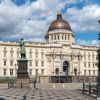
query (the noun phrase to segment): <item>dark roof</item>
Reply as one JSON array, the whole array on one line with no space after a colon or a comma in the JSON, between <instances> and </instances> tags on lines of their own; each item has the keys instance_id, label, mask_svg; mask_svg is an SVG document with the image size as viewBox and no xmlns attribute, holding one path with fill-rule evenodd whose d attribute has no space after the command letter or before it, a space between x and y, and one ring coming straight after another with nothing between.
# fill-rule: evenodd
<instances>
[{"instance_id":1,"label":"dark roof","mask_svg":"<svg viewBox=\"0 0 100 100\"><path fill-rule=\"evenodd\" d=\"M66 29L71 30L71 28L68 22L62 19L62 15L61 14L57 14L57 19L53 21L49 27L48 31L54 30L57 29Z\"/></svg>"}]
</instances>

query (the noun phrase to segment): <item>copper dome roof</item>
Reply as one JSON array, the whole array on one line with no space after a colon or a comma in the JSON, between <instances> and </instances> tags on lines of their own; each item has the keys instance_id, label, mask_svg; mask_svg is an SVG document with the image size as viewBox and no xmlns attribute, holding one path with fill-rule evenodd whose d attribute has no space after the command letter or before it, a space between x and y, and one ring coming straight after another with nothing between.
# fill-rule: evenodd
<instances>
[{"instance_id":1,"label":"copper dome roof","mask_svg":"<svg viewBox=\"0 0 100 100\"><path fill-rule=\"evenodd\" d=\"M57 14L57 19L51 23L51 25L49 27L48 31L54 30L57 29L66 29L71 30L71 28L68 22L62 19L62 15L61 14Z\"/></svg>"}]
</instances>

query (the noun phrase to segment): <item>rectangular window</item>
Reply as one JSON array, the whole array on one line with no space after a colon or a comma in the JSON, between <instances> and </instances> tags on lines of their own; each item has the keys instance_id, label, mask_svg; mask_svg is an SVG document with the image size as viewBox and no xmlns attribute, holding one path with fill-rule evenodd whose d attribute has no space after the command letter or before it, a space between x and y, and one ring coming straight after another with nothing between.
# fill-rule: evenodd
<instances>
[{"instance_id":1,"label":"rectangular window","mask_svg":"<svg viewBox=\"0 0 100 100\"><path fill-rule=\"evenodd\" d=\"M86 67L86 62L84 62L84 67Z\"/></svg>"},{"instance_id":2,"label":"rectangular window","mask_svg":"<svg viewBox=\"0 0 100 100\"><path fill-rule=\"evenodd\" d=\"M63 37L62 35L62 39L63 41Z\"/></svg>"},{"instance_id":3,"label":"rectangular window","mask_svg":"<svg viewBox=\"0 0 100 100\"><path fill-rule=\"evenodd\" d=\"M32 58L32 49L30 49L29 54L29 58Z\"/></svg>"},{"instance_id":4,"label":"rectangular window","mask_svg":"<svg viewBox=\"0 0 100 100\"><path fill-rule=\"evenodd\" d=\"M95 63L93 63L93 69L95 67Z\"/></svg>"},{"instance_id":5,"label":"rectangular window","mask_svg":"<svg viewBox=\"0 0 100 100\"><path fill-rule=\"evenodd\" d=\"M10 69L10 74L12 77L13 73L13 69Z\"/></svg>"},{"instance_id":6,"label":"rectangular window","mask_svg":"<svg viewBox=\"0 0 100 100\"><path fill-rule=\"evenodd\" d=\"M84 52L84 60L86 60L86 52Z\"/></svg>"},{"instance_id":7,"label":"rectangular window","mask_svg":"<svg viewBox=\"0 0 100 100\"><path fill-rule=\"evenodd\" d=\"M35 74L38 75L38 69L35 69Z\"/></svg>"},{"instance_id":8,"label":"rectangular window","mask_svg":"<svg viewBox=\"0 0 100 100\"><path fill-rule=\"evenodd\" d=\"M38 61L36 59L35 64L37 68L38 66Z\"/></svg>"},{"instance_id":9,"label":"rectangular window","mask_svg":"<svg viewBox=\"0 0 100 100\"><path fill-rule=\"evenodd\" d=\"M4 58L6 58L6 52L4 52Z\"/></svg>"},{"instance_id":10,"label":"rectangular window","mask_svg":"<svg viewBox=\"0 0 100 100\"><path fill-rule=\"evenodd\" d=\"M3 69L4 76L6 76L6 69Z\"/></svg>"},{"instance_id":11,"label":"rectangular window","mask_svg":"<svg viewBox=\"0 0 100 100\"><path fill-rule=\"evenodd\" d=\"M51 36L51 40L53 40L53 36Z\"/></svg>"},{"instance_id":12,"label":"rectangular window","mask_svg":"<svg viewBox=\"0 0 100 100\"><path fill-rule=\"evenodd\" d=\"M11 59L10 64L10 66L13 66L13 61Z\"/></svg>"},{"instance_id":13,"label":"rectangular window","mask_svg":"<svg viewBox=\"0 0 100 100\"><path fill-rule=\"evenodd\" d=\"M41 69L41 73L43 76L44 72L44 69Z\"/></svg>"},{"instance_id":14,"label":"rectangular window","mask_svg":"<svg viewBox=\"0 0 100 100\"><path fill-rule=\"evenodd\" d=\"M41 56L41 58L44 59L44 53L42 51Z\"/></svg>"},{"instance_id":15,"label":"rectangular window","mask_svg":"<svg viewBox=\"0 0 100 100\"><path fill-rule=\"evenodd\" d=\"M32 66L32 61L29 61L29 66Z\"/></svg>"},{"instance_id":16,"label":"rectangular window","mask_svg":"<svg viewBox=\"0 0 100 100\"><path fill-rule=\"evenodd\" d=\"M32 69L29 69L29 75L32 75Z\"/></svg>"},{"instance_id":17,"label":"rectangular window","mask_svg":"<svg viewBox=\"0 0 100 100\"><path fill-rule=\"evenodd\" d=\"M4 66L6 66L6 60L4 60Z\"/></svg>"},{"instance_id":18,"label":"rectangular window","mask_svg":"<svg viewBox=\"0 0 100 100\"><path fill-rule=\"evenodd\" d=\"M86 70L84 70L84 75L86 75Z\"/></svg>"},{"instance_id":19,"label":"rectangular window","mask_svg":"<svg viewBox=\"0 0 100 100\"><path fill-rule=\"evenodd\" d=\"M58 39L59 41L59 37L58 35Z\"/></svg>"},{"instance_id":20,"label":"rectangular window","mask_svg":"<svg viewBox=\"0 0 100 100\"><path fill-rule=\"evenodd\" d=\"M41 66L44 66L44 61L41 61Z\"/></svg>"},{"instance_id":21,"label":"rectangular window","mask_svg":"<svg viewBox=\"0 0 100 100\"><path fill-rule=\"evenodd\" d=\"M90 62L88 62L88 66L90 69Z\"/></svg>"},{"instance_id":22,"label":"rectangular window","mask_svg":"<svg viewBox=\"0 0 100 100\"><path fill-rule=\"evenodd\" d=\"M88 60L90 60L90 55L88 55Z\"/></svg>"},{"instance_id":23,"label":"rectangular window","mask_svg":"<svg viewBox=\"0 0 100 100\"><path fill-rule=\"evenodd\" d=\"M86 55L84 55L84 60L86 60Z\"/></svg>"},{"instance_id":24,"label":"rectangular window","mask_svg":"<svg viewBox=\"0 0 100 100\"><path fill-rule=\"evenodd\" d=\"M95 70L93 70L93 74L95 77Z\"/></svg>"},{"instance_id":25,"label":"rectangular window","mask_svg":"<svg viewBox=\"0 0 100 100\"><path fill-rule=\"evenodd\" d=\"M70 35L68 35L68 40L70 40Z\"/></svg>"},{"instance_id":26,"label":"rectangular window","mask_svg":"<svg viewBox=\"0 0 100 100\"><path fill-rule=\"evenodd\" d=\"M14 54L13 48L11 48L10 53L10 57L13 58L13 52Z\"/></svg>"},{"instance_id":27,"label":"rectangular window","mask_svg":"<svg viewBox=\"0 0 100 100\"><path fill-rule=\"evenodd\" d=\"M92 55L92 60L94 60L94 55Z\"/></svg>"},{"instance_id":28,"label":"rectangular window","mask_svg":"<svg viewBox=\"0 0 100 100\"><path fill-rule=\"evenodd\" d=\"M66 34L65 36L65 41L66 39Z\"/></svg>"},{"instance_id":29,"label":"rectangular window","mask_svg":"<svg viewBox=\"0 0 100 100\"><path fill-rule=\"evenodd\" d=\"M38 49L36 49L35 56L37 60L38 58Z\"/></svg>"},{"instance_id":30,"label":"rectangular window","mask_svg":"<svg viewBox=\"0 0 100 100\"><path fill-rule=\"evenodd\" d=\"M5 46L4 48L4 52L3 50L4 54L4 58L6 58L6 55L7 51Z\"/></svg>"},{"instance_id":31,"label":"rectangular window","mask_svg":"<svg viewBox=\"0 0 100 100\"><path fill-rule=\"evenodd\" d=\"M91 75L91 70L87 70L89 71L89 75Z\"/></svg>"}]
</instances>

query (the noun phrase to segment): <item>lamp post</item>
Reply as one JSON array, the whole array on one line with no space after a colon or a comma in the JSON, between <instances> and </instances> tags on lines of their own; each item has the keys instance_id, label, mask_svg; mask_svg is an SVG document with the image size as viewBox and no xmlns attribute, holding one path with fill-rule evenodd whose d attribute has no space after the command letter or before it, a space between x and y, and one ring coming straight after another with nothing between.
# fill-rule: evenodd
<instances>
[{"instance_id":1,"label":"lamp post","mask_svg":"<svg viewBox=\"0 0 100 100\"><path fill-rule=\"evenodd\" d=\"M100 33L99 31L98 38L99 43L98 56L98 70L97 83L97 100L100 100ZM98 22L100 25L100 20Z\"/></svg>"},{"instance_id":2,"label":"lamp post","mask_svg":"<svg viewBox=\"0 0 100 100\"><path fill-rule=\"evenodd\" d=\"M15 64L15 78L17 78L17 64Z\"/></svg>"}]
</instances>

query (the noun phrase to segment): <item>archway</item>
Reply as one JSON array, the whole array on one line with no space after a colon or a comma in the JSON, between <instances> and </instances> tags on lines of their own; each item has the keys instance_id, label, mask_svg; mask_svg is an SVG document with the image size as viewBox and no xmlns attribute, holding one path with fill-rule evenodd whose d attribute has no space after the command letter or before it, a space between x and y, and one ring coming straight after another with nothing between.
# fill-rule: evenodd
<instances>
[{"instance_id":1,"label":"archway","mask_svg":"<svg viewBox=\"0 0 100 100\"><path fill-rule=\"evenodd\" d=\"M63 72L65 72L65 75L69 75L68 74L69 62L68 61L64 61L63 64Z\"/></svg>"}]
</instances>

